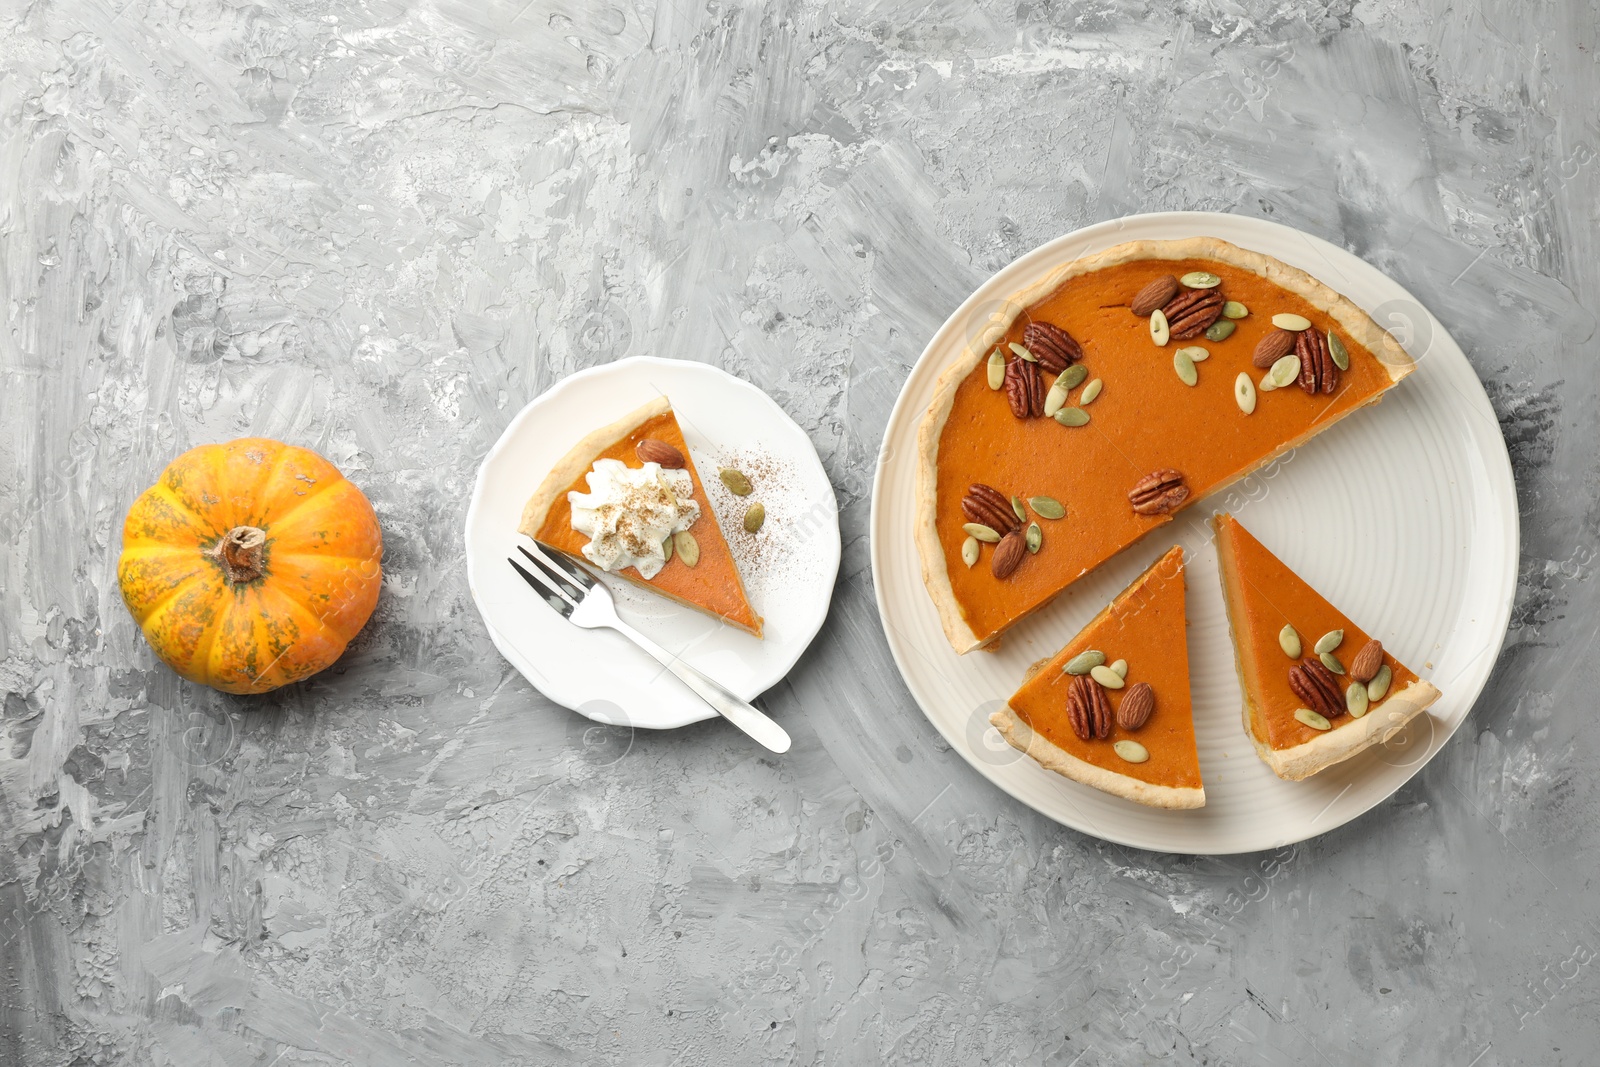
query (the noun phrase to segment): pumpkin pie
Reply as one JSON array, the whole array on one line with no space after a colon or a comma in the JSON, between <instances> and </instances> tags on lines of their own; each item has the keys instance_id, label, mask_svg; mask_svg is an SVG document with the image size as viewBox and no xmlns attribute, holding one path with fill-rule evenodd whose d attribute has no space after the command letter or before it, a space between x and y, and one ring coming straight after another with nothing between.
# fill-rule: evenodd
<instances>
[{"instance_id":1,"label":"pumpkin pie","mask_svg":"<svg viewBox=\"0 0 1600 1067\"><path fill-rule=\"evenodd\" d=\"M1213 517L1224 591L1243 696L1243 722L1261 758L1281 778L1298 781L1386 740L1440 697L1440 691L1405 666L1289 568L1231 516L1223 512Z\"/></svg>"},{"instance_id":2,"label":"pumpkin pie","mask_svg":"<svg viewBox=\"0 0 1600 1067\"><path fill-rule=\"evenodd\" d=\"M598 566L665 597L718 618L731 625L761 638L763 621L750 604L733 554L722 534L669 400L664 395L587 435L570 449L546 476L525 507L518 530L541 544L592 566ZM639 529L652 531L649 544L636 543ZM603 535L611 552L601 553L595 548ZM628 525L642 513L647 521Z\"/></svg>"},{"instance_id":3,"label":"pumpkin pie","mask_svg":"<svg viewBox=\"0 0 1600 1067\"><path fill-rule=\"evenodd\" d=\"M1175 546L1129 585L1071 641L1034 673L990 720L1009 743L1056 773L1140 804L1167 809L1199 808L1205 801L1192 720L1186 630L1183 550Z\"/></svg>"},{"instance_id":4,"label":"pumpkin pie","mask_svg":"<svg viewBox=\"0 0 1600 1067\"><path fill-rule=\"evenodd\" d=\"M919 429L915 535L925 581L949 641L959 654L988 645L1100 564L1172 519L1175 512L1236 482L1385 393L1414 369L1400 345L1353 303L1299 269L1216 238L1130 242L1068 263L1012 297L941 379Z\"/></svg>"}]
</instances>

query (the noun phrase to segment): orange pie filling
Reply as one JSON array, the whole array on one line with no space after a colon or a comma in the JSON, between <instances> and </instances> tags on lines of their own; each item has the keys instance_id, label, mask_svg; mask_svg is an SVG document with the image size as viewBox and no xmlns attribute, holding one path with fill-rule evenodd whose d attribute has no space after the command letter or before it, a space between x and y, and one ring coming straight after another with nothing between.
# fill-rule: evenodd
<instances>
[{"instance_id":1,"label":"orange pie filling","mask_svg":"<svg viewBox=\"0 0 1600 1067\"><path fill-rule=\"evenodd\" d=\"M1231 516L1224 513L1214 517L1221 573L1244 700L1243 713L1246 728L1274 771L1283 766L1267 755L1328 743L1331 735L1354 729L1370 733L1375 744L1437 698L1438 693L1306 583ZM1321 759L1297 768L1310 774L1367 746L1343 744L1330 761ZM1331 681L1338 702L1324 702L1306 672L1319 672L1326 683ZM1298 687L1293 672L1301 672Z\"/></svg>"},{"instance_id":2,"label":"orange pie filling","mask_svg":"<svg viewBox=\"0 0 1600 1067\"><path fill-rule=\"evenodd\" d=\"M623 436L593 453L586 468L550 500L548 510L535 530L526 530L540 543L586 561L583 551L590 538L574 528L570 493L589 493L588 473L596 460L615 459L630 467L640 467L639 445L648 440L664 442L678 451L693 482L693 499L699 509L699 517L689 528L698 549L698 560L691 566L680 551L671 554L662 568L648 580L632 565L617 571L620 576L693 608L720 617L723 621L760 637L763 623L748 601L733 555L722 535L674 413L669 408L642 421Z\"/></svg>"},{"instance_id":3,"label":"orange pie filling","mask_svg":"<svg viewBox=\"0 0 1600 1067\"><path fill-rule=\"evenodd\" d=\"M1137 259L1072 277L1017 317L991 352L958 382L938 440L933 520L951 591L973 641L951 634L959 652L987 642L1118 552L1171 519L1171 512L1227 485L1351 411L1377 398L1410 369L1397 347L1381 361L1323 310L1254 271L1208 259ZM1082 354L1064 373L1066 415L1018 417L1012 412L1011 382L992 388L989 361L1018 362L1030 323L1053 324L1075 340ZM1188 277L1193 271L1214 275L1228 311L1212 325L1222 341L1200 336L1156 345L1149 317L1132 314L1130 306L1142 289L1167 276ZM1347 361L1332 392L1308 393L1297 383L1265 391L1259 384L1269 370L1253 365L1253 356L1268 334L1285 333L1272 320L1280 315L1299 316L1324 346L1330 330ZM968 542L972 510L963 503L974 485L988 486L1025 506L1021 525L1038 524L1038 549L1010 565L1011 549L995 567L993 539ZM1187 497L1140 513L1130 501L1130 491L1160 470L1176 476ZM1062 504L1066 518L1052 520L1025 505L1036 496ZM1199 361L1180 368L1177 351L1203 348ZM1058 375L1043 370L1037 383L1047 400ZM1148 487L1157 497L1169 486Z\"/></svg>"},{"instance_id":4,"label":"orange pie filling","mask_svg":"<svg viewBox=\"0 0 1600 1067\"><path fill-rule=\"evenodd\" d=\"M1003 710L993 720L1010 742L1058 773L1138 802L1172 808L1200 807L1204 798L1192 718L1186 634L1184 567L1181 548L1174 547L1143 573L1051 659L1037 669L1008 701L1008 709L1027 729L1016 730ZM1084 693L1106 698L1099 712L1084 713Z\"/></svg>"}]
</instances>

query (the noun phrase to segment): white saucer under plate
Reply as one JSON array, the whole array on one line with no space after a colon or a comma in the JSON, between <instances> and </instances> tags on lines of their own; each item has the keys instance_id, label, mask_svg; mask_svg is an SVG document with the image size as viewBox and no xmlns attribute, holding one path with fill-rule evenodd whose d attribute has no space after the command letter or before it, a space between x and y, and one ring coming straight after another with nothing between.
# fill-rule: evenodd
<instances>
[{"instance_id":1,"label":"white saucer under plate","mask_svg":"<svg viewBox=\"0 0 1600 1067\"><path fill-rule=\"evenodd\" d=\"M952 746L992 782L1044 815L1105 840L1168 853L1223 854L1274 848L1332 830L1389 797L1433 756L1463 722L1489 677L1505 634L1515 591L1519 534L1515 490L1506 446L1482 385L1450 334L1406 290L1360 259L1320 239L1266 221L1215 213L1162 213L1110 221L1059 238L1016 260L980 287L938 331L911 372L888 423L871 502L872 561L878 606L896 662L921 709ZM957 656L944 638L911 545L916 431L940 375L1006 298L1062 263L1125 241L1174 239L1216 236L1302 268L1359 304L1401 341L1418 361L1417 371L1372 409L1358 412L1296 451L1251 501L1226 491L1187 510L1169 527L1118 556L1008 635L998 652ZM1056 651L1145 566L1176 542L1186 548L1190 655L1195 726L1208 805L1193 812L1172 812L1142 807L1052 774L1003 743L987 717L1019 684L1028 665ZM1441 688L1443 699L1388 744L1299 783L1280 781L1260 762L1241 726L1241 698L1207 518L1221 508L1232 509L1261 540L1407 664Z\"/></svg>"},{"instance_id":2,"label":"white saucer under plate","mask_svg":"<svg viewBox=\"0 0 1600 1067\"><path fill-rule=\"evenodd\" d=\"M770 475L767 485L757 475L751 500L765 503L768 520L759 534L771 565L742 570L752 603L765 620L762 640L616 578L606 579L624 619L742 697L751 700L781 680L808 646L826 618L841 554L836 498L810 439L772 399L751 384L707 364L639 356L573 374L531 402L513 420L481 465L464 527L469 588L497 647L521 674L550 699L600 722L646 728L671 728L713 717L713 710L630 642L615 632L580 630L549 609L506 562L520 544L530 543L516 531L523 505L545 473L583 435L661 394L669 397L700 474L715 479L720 458L754 458ZM715 508L722 487L706 486Z\"/></svg>"}]
</instances>

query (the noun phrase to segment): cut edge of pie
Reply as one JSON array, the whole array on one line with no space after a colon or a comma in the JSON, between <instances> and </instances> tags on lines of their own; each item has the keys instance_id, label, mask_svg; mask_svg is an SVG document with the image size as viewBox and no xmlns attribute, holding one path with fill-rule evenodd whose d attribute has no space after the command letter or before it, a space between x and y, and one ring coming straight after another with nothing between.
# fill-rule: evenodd
<instances>
[{"instance_id":1,"label":"cut edge of pie","mask_svg":"<svg viewBox=\"0 0 1600 1067\"><path fill-rule=\"evenodd\" d=\"M1415 363L1403 347L1356 304L1304 271L1271 257L1213 237L1198 237L1179 240L1127 242L1063 264L1009 298L962 355L942 373L918 431L914 534L921 561L922 575L948 640L959 655L981 648L995 649L1004 632L1053 600L1048 597L985 640L970 628L953 590L936 522L939 441L955 400L957 389L1026 310L1074 277L1137 260L1209 259L1256 273L1329 315L1358 343L1377 356L1390 375L1390 388L1415 370ZM1387 387L1364 403L1311 425L1307 430L1203 494L1209 497L1266 465L1354 411L1382 399ZM1192 496L1183 506L1191 506L1204 497Z\"/></svg>"},{"instance_id":2,"label":"cut edge of pie","mask_svg":"<svg viewBox=\"0 0 1600 1067\"><path fill-rule=\"evenodd\" d=\"M1155 784L1091 763L1065 750L1028 724L1009 702L990 715L990 722L1010 745L1035 760L1044 768L1085 785L1142 805L1171 810L1193 810L1206 805L1204 786L1192 787ZM1079 640L1092 640L1096 631L1154 579L1176 580L1179 584L1179 597L1183 601L1184 565L1181 547L1175 546L1139 575L1073 637L1061 650L1031 671L1013 700L1040 674L1047 671L1060 672L1071 655L1077 655ZM1180 629L1179 640L1185 642L1182 672L1186 689L1188 685L1186 629ZM1186 710L1189 717L1189 745L1197 765L1191 703ZM1120 727L1114 727L1114 736L1123 733ZM1102 743L1113 744L1111 736Z\"/></svg>"},{"instance_id":3,"label":"cut edge of pie","mask_svg":"<svg viewBox=\"0 0 1600 1067\"><path fill-rule=\"evenodd\" d=\"M1441 691L1420 677L1390 694L1360 719L1349 719L1347 711L1332 730L1290 747L1274 748L1258 729L1263 717L1256 692L1247 675L1245 646L1240 642L1253 629L1244 618L1238 588L1237 550L1233 541L1236 531L1256 540L1230 513L1218 512L1211 521L1217 536L1219 567L1242 700L1241 711L1243 726L1263 762L1280 778L1297 782L1388 740L1440 698ZM1304 579L1294 575L1322 603L1366 639L1366 635ZM1385 657L1411 673L1398 659L1386 651Z\"/></svg>"},{"instance_id":4,"label":"cut edge of pie","mask_svg":"<svg viewBox=\"0 0 1600 1067\"><path fill-rule=\"evenodd\" d=\"M718 611L639 575L633 566L612 573L654 593L708 615L758 638L763 636L763 619L751 607L738 567L726 542L677 421L668 397L659 396L610 423L588 433L557 461L524 506L518 531L549 548L570 556L585 566L594 567L582 554L539 535L553 506L577 486L601 456L636 433L645 424L664 415L671 416L672 429L678 440L671 443L682 450L686 469L694 481L694 497L709 523L706 530L696 530L697 541L713 537L722 548L717 558L726 557L737 604L741 609L738 615Z\"/></svg>"}]
</instances>

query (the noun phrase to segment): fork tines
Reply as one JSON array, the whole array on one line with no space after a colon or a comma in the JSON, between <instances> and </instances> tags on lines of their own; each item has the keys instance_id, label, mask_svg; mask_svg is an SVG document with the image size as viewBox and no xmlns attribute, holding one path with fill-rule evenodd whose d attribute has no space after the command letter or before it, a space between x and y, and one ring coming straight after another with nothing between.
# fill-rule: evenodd
<instances>
[{"instance_id":1,"label":"fork tines","mask_svg":"<svg viewBox=\"0 0 1600 1067\"><path fill-rule=\"evenodd\" d=\"M519 544L519 551L536 562L542 560L553 565L563 572L569 579L585 590L591 589L597 584L596 580L586 569L559 552L548 552L536 544L537 555Z\"/></svg>"},{"instance_id":2,"label":"fork tines","mask_svg":"<svg viewBox=\"0 0 1600 1067\"><path fill-rule=\"evenodd\" d=\"M554 610L569 618L597 582L579 567L556 554L547 555L541 550L534 552L520 545L517 550L533 564L537 571L531 572L511 557L507 560L519 574Z\"/></svg>"}]
</instances>

